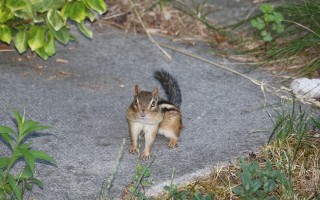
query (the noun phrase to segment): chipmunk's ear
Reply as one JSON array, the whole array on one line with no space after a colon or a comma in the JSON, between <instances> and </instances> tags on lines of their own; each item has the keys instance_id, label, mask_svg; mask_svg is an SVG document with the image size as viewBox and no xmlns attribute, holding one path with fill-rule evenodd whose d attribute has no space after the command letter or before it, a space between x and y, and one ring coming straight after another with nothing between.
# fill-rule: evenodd
<instances>
[{"instance_id":1,"label":"chipmunk's ear","mask_svg":"<svg viewBox=\"0 0 320 200\"><path fill-rule=\"evenodd\" d=\"M139 94L141 91L141 89L139 85L135 85L135 94Z\"/></svg>"},{"instance_id":2,"label":"chipmunk's ear","mask_svg":"<svg viewBox=\"0 0 320 200\"><path fill-rule=\"evenodd\" d=\"M152 94L154 97L158 97L159 91L159 87L155 87L152 92Z\"/></svg>"}]
</instances>

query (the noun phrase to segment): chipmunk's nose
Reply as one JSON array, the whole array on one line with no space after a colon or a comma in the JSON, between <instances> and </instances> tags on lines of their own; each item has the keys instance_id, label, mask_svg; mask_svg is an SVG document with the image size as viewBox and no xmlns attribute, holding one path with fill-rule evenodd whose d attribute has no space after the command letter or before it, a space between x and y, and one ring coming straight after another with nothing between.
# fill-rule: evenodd
<instances>
[{"instance_id":1,"label":"chipmunk's nose","mask_svg":"<svg viewBox=\"0 0 320 200\"><path fill-rule=\"evenodd\" d=\"M145 113L145 109L142 109L140 115L141 117L145 117L147 115Z\"/></svg>"}]
</instances>

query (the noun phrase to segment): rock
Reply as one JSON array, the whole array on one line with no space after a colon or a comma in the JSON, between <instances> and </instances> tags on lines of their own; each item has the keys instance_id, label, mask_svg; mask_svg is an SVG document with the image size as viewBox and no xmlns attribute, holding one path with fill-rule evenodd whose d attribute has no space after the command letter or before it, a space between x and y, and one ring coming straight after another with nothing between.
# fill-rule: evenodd
<instances>
[{"instance_id":1,"label":"rock","mask_svg":"<svg viewBox=\"0 0 320 200\"><path fill-rule=\"evenodd\" d=\"M294 94L298 96L302 96L305 99L319 99L320 97L320 79L312 79L304 78L300 78L292 81L291 85L290 85Z\"/></svg>"}]
</instances>

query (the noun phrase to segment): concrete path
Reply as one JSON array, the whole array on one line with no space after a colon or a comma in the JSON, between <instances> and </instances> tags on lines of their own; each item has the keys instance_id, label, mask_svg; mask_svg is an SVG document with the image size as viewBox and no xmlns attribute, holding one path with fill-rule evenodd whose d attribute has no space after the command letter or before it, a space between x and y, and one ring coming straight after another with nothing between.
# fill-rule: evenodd
<instances>
[{"instance_id":1,"label":"concrete path","mask_svg":"<svg viewBox=\"0 0 320 200\"><path fill-rule=\"evenodd\" d=\"M152 152L157 156L152 166L152 176L156 182L151 192L161 188L163 182L169 180L174 167L177 180L190 180L192 173L205 174L215 165L231 161L235 158L255 150L268 139L270 132L261 132L261 130L270 130L272 123L263 109L264 97L260 88L244 78L179 53L168 50L173 59L168 62L159 50L143 35L126 35L122 32L109 27L101 28L93 26L95 32L94 39L91 41L78 34L79 43L70 43L67 47L58 47L58 53L46 62L36 57L20 56L15 52L2 52L0 58L0 124L13 125L10 113L13 107L21 111L25 108L28 117L44 124L49 124L55 127L44 136L32 138L32 148L46 151L57 160L57 167L37 163L36 176L45 182L44 190L35 187L30 197L40 200L60 200L64 199L81 200L95 199L98 195L103 181L107 179L113 167L123 139L126 139L125 149L109 195L116 199L120 198L124 188L130 183L138 163L144 163L128 152L130 144L125 112L133 97L134 85L139 84L146 90L150 90L158 84L151 76L156 69L164 69L173 74L180 83L183 98L182 109L184 126L178 148L171 150L167 148L167 141L162 135L157 138ZM217 62L224 61L205 53L204 47L186 46L171 43L165 40L157 39L177 47L181 47ZM249 69L237 66L233 69L254 77L262 76L257 71L249 73ZM0 152L6 147L1 143Z\"/></svg>"}]
</instances>

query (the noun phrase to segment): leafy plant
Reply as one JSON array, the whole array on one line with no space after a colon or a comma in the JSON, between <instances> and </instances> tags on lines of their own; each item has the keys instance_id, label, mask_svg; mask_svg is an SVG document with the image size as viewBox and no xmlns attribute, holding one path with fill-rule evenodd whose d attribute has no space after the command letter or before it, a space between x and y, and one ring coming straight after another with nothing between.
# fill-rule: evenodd
<instances>
[{"instance_id":1,"label":"leafy plant","mask_svg":"<svg viewBox=\"0 0 320 200\"><path fill-rule=\"evenodd\" d=\"M269 142L274 138L275 138L277 142L282 143L292 134L293 134L297 135L300 141L304 136L308 129L307 128L310 122L310 116L307 112L302 110L301 106L299 106L299 110L297 113L296 108L295 100L294 98L291 110L287 111L284 111L284 110L280 113L278 113L274 128L269 138ZM298 149L299 147L300 146L295 147Z\"/></svg>"},{"instance_id":2,"label":"leafy plant","mask_svg":"<svg viewBox=\"0 0 320 200\"><path fill-rule=\"evenodd\" d=\"M173 184L174 175L175 173L175 169L174 169L172 174L170 186L164 186L164 191L166 191L168 195L168 198L171 199L180 200L184 200L188 199L188 197L191 196L192 197L190 199L193 200L213 200L214 198L214 194L211 194L203 196L202 194L198 192L192 195L192 196L191 195L192 194L188 191L179 191L177 185Z\"/></svg>"},{"instance_id":3,"label":"leafy plant","mask_svg":"<svg viewBox=\"0 0 320 200\"><path fill-rule=\"evenodd\" d=\"M0 136L11 151L11 156L7 157L0 157L0 199L15 199L22 200L25 189L32 190L32 185L34 184L42 188L43 184L40 180L34 177L35 168L35 164L37 160L42 160L50 162L55 164L55 160L45 152L37 150L31 150L31 143L26 143L30 134L37 131L48 129L53 127L41 125L39 122L32 121L25 118L25 113L22 117L18 112L13 112L13 115L16 121L17 125L17 131L15 131L9 127L5 126L0 126ZM24 167L23 171L13 175L12 170L14 165L20 161L24 161Z\"/></svg>"},{"instance_id":4,"label":"leafy plant","mask_svg":"<svg viewBox=\"0 0 320 200\"><path fill-rule=\"evenodd\" d=\"M184 200L188 198L186 197L190 194L186 191L179 192L176 185L172 183L174 182L173 181L175 173L175 169L174 168L172 173L170 186L164 186L164 192L165 190L168 194L168 198L171 199L177 199Z\"/></svg>"},{"instance_id":5,"label":"leafy plant","mask_svg":"<svg viewBox=\"0 0 320 200\"><path fill-rule=\"evenodd\" d=\"M243 161L240 164L242 171L239 175L241 179L241 184L237 187L233 188L232 191L237 195L241 197L241 199L262 199L260 200L270 199L268 200L278 199L274 196L270 194L276 189L277 183L286 184L286 179L285 175L281 172L278 166L275 170L270 161L267 159L266 164L264 169L261 169L259 165L256 161L250 163L250 164Z\"/></svg>"},{"instance_id":6,"label":"leafy plant","mask_svg":"<svg viewBox=\"0 0 320 200\"><path fill-rule=\"evenodd\" d=\"M129 196L130 198L128 199L133 199L137 198L140 200L145 199L149 199L145 196L144 192L144 188L150 186L151 183L153 183L153 179L151 178L149 178L151 174L151 166L154 160L154 158L152 158L145 166L138 164L136 168L136 171L133 177L133 182L128 190L130 195Z\"/></svg>"},{"instance_id":7,"label":"leafy plant","mask_svg":"<svg viewBox=\"0 0 320 200\"><path fill-rule=\"evenodd\" d=\"M56 52L55 40L65 45L71 40L75 39L69 32L69 25L68 20L74 21L77 25L78 29L88 38L92 38L93 34L84 24L85 19L88 18L91 22L95 19L94 11L103 14L107 8L103 0L71 0L67 1L63 0L0 0L0 41L9 44L14 43L15 47L20 54L25 53L29 48L43 59L46 60Z\"/></svg>"},{"instance_id":8,"label":"leafy plant","mask_svg":"<svg viewBox=\"0 0 320 200\"><path fill-rule=\"evenodd\" d=\"M254 19L251 20L251 25L260 31L260 35L261 35L263 41L268 42L273 41L272 32L279 33L283 32L285 27L284 27L283 23L282 23L284 19L283 15L279 12L276 12L271 4L262 4L260 7L261 12L263 13L263 17L258 17Z\"/></svg>"},{"instance_id":9,"label":"leafy plant","mask_svg":"<svg viewBox=\"0 0 320 200\"><path fill-rule=\"evenodd\" d=\"M203 196L202 194L198 192L199 193L194 194L191 199L192 200L214 200L214 194L211 194Z\"/></svg>"}]
</instances>

